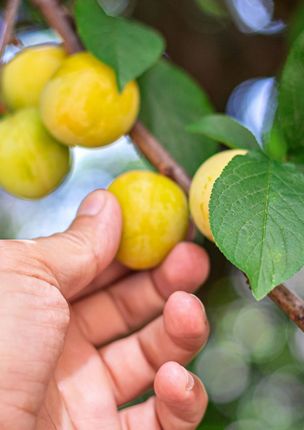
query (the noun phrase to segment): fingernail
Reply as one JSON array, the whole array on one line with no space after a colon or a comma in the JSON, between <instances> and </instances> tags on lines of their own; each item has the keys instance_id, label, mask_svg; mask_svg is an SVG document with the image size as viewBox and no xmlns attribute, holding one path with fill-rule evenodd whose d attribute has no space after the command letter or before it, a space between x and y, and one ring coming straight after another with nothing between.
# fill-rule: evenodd
<instances>
[{"instance_id":1,"label":"fingernail","mask_svg":"<svg viewBox=\"0 0 304 430\"><path fill-rule=\"evenodd\" d=\"M193 377L190 372L186 371L187 375L187 379L186 388L185 386L186 391L190 391L194 388L195 382L194 378Z\"/></svg>"},{"instance_id":2,"label":"fingernail","mask_svg":"<svg viewBox=\"0 0 304 430\"><path fill-rule=\"evenodd\" d=\"M104 193L101 191L96 191L92 193L83 201L83 202L78 210L77 215L80 216L96 216L103 208L105 204L106 199Z\"/></svg>"},{"instance_id":3,"label":"fingernail","mask_svg":"<svg viewBox=\"0 0 304 430\"><path fill-rule=\"evenodd\" d=\"M191 296L195 298L199 303L203 311L205 312L205 308L202 302L195 294L191 294Z\"/></svg>"}]
</instances>

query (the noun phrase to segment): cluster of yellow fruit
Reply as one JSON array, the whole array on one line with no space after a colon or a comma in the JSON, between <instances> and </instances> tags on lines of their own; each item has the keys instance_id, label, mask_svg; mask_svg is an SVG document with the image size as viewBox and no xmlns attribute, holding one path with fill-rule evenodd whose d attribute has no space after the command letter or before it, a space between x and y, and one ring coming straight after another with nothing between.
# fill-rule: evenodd
<instances>
[{"instance_id":1,"label":"cluster of yellow fruit","mask_svg":"<svg viewBox=\"0 0 304 430\"><path fill-rule=\"evenodd\" d=\"M7 110L12 113L5 116L0 123L0 186L15 195L27 198L38 198L47 194L57 187L70 170L70 157L69 146L79 145L89 147L103 146L114 141L129 131L137 116L139 105L139 91L136 82L130 82L120 94L117 88L113 70L88 53L83 52L67 56L62 47L55 45L42 45L24 49L3 67L1 75L1 96Z\"/></svg>"},{"instance_id":2,"label":"cluster of yellow fruit","mask_svg":"<svg viewBox=\"0 0 304 430\"><path fill-rule=\"evenodd\" d=\"M7 109L11 112L0 121L0 186L15 195L28 198L38 198L47 194L59 185L69 171L70 165L69 146L79 145L87 147L97 147L111 143L129 131L137 117L139 106L139 91L136 82L130 82L120 94L113 70L85 51L68 57L62 48L56 45L45 45L25 49L4 66L1 76L2 97ZM131 171L120 176L114 180L109 189L117 198L121 206L123 219L123 233L117 259L131 269L146 269L158 265L175 245L185 237L188 229L189 217L188 203L185 194L177 184L163 175L147 171ZM207 160L198 171L193 180L190 192L190 210L196 224L205 236L213 240L209 222L209 202L213 184L227 163L236 155L245 153L245 151L232 150L219 153Z\"/></svg>"}]
</instances>

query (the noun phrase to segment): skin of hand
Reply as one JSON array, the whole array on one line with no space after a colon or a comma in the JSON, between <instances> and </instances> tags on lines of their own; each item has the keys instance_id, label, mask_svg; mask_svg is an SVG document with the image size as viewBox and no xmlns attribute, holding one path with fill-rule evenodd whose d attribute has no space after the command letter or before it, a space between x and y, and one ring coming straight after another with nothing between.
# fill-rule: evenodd
<instances>
[{"instance_id":1,"label":"skin of hand","mask_svg":"<svg viewBox=\"0 0 304 430\"><path fill-rule=\"evenodd\" d=\"M204 250L194 244L184 242L177 245L158 268L144 272L130 272L114 260L121 236L121 213L116 199L107 191L95 191L86 198L80 207L75 220L66 232L31 241L0 241L0 430L60 429L65 430L154 430L194 430L202 419L207 403L207 395L199 379L181 366L190 361L207 340L209 328L203 306L197 298L191 294L207 277L209 268L208 258ZM119 408L153 386L156 394L144 403L123 409Z\"/></svg>"}]
</instances>

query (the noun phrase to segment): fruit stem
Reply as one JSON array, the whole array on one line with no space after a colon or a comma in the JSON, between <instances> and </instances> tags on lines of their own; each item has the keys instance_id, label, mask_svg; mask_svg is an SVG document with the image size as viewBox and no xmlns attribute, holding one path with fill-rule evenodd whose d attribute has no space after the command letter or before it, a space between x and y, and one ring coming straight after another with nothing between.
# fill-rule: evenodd
<instances>
[{"instance_id":1,"label":"fruit stem","mask_svg":"<svg viewBox=\"0 0 304 430\"><path fill-rule=\"evenodd\" d=\"M138 121L131 131L130 135L134 143L148 160L162 173L176 181L187 194L189 191L191 180L183 169L171 156L155 137ZM83 48L74 27L72 18L61 4L56 0L32 0L32 3L37 6L46 19L50 26L56 30L63 39L65 49L69 54L81 51ZM304 301L283 285L278 285L268 296L304 333Z\"/></svg>"},{"instance_id":2,"label":"fruit stem","mask_svg":"<svg viewBox=\"0 0 304 430\"><path fill-rule=\"evenodd\" d=\"M1 23L0 44L0 58L2 58L5 48L11 39L14 30L14 26L17 19L17 16L21 1L19 0L7 0L7 4L4 13L4 17Z\"/></svg>"}]
</instances>

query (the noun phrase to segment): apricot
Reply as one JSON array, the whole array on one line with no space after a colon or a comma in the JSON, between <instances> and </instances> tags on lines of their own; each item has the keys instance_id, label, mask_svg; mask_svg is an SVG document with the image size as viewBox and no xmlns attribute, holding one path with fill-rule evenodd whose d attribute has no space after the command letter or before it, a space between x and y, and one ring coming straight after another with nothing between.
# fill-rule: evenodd
<instances>
[{"instance_id":1,"label":"apricot","mask_svg":"<svg viewBox=\"0 0 304 430\"><path fill-rule=\"evenodd\" d=\"M1 87L3 100L6 106L13 110L26 107L34 106L38 106L41 92L46 84L62 63L66 55L62 47L55 45L37 45L37 46L26 48L19 53L8 63L4 66L1 75Z\"/></svg>"},{"instance_id":2,"label":"apricot","mask_svg":"<svg viewBox=\"0 0 304 430\"><path fill-rule=\"evenodd\" d=\"M45 129L40 119L38 111L34 108L26 108L6 117L0 121L0 186L10 193L17 196L27 198L39 198L45 196L56 188L62 181L69 171L70 165L69 149L65 146L57 142Z\"/></svg>"},{"instance_id":3,"label":"apricot","mask_svg":"<svg viewBox=\"0 0 304 430\"><path fill-rule=\"evenodd\" d=\"M121 242L117 257L120 262L132 269L147 269L157 266L166 256L175 245L185 237L188 226L188 206L186 196L179 186L171 180L163 175L147 171L131 171L121 175L112 182L109 189L117 198L121 206L123 219L123 229Z\"/></svg>"},{"instance_id":4,"label":"apricot","mask_svg":"<svg viewBox=\"0 0 304 430\"><path fill-rule=\"evenodd\" d=\"M226 165L237 155L244 155L248 152L244 150L227 150L217 153L211 157L202 164L196 173L192 181L189 198L190 200L190 212L197 227L209 240L214 241L210 226L209 217L209 203L214 183L221 174Z\"/></svg>"},{"instance_id":5,"label":"apricot","mask_svg":"<svg viewBox=\"0 0 304 430\"><path fill-rule=\"evenodd\" d=\"M132 126L137 116L139 108L139 90L137 84L133 81L127 84L122 92L118 92L114 71L89 53L81 52L68 57L56 74L46 86L42 94L40 108L43 122L53 136L67 145L78 145L88 147L96 147L109 144L128 132Z\"/></svg>"}]
</instances>

